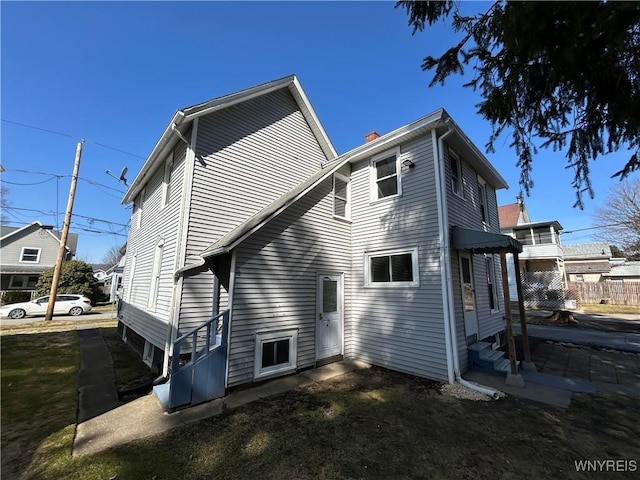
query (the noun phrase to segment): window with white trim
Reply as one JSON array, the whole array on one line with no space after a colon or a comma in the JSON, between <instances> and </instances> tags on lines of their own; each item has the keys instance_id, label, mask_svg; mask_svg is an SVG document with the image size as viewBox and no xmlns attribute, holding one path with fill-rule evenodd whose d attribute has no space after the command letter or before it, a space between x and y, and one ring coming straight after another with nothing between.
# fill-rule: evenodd
<instances>
[{"instance_id":1,"label":"window with white trim","mask_svg":"<svg viewBox=\"0 0 640 480\"><path fill-rule=\"evenodd\" d=\"M485 259L487 276L487 281L489 300L490 310L494 311L499 309L498 292L496 281L495 267L494 260L493 256L489 255L485 255Z\"/></svg>"},{"instance_id":2,"label":"window with white trim","mask_svg":"<svg viewBox=\"0 0 640 480\"><path fill-rule=\"evenodd\" d=\"M147 340L145 340L143 355L142 359L144 363L151 367L153 359L154 353L154 345L150 342Z\"/></svg>"},{"instance_id":3,"label":"window with white trim","mask_svg":"<svg viewBox=\"0 0 640 480\"><path fill-rule=\"evenodd\" d=\"M154 255L154 260L151 281L150 291L148 301L148 309L155 309L156 307L159 289L164 243L164 238L159 238L156 244Z\"/></svg>"},{"instance_id":4,"label":"window with white trim","mask_svg":"<svg viewBox=\"0 0 640 480\"><path fill-rule=\"evenodd\" d=\"M137 251L134 251L131 261L130 270L127 274L126 297L126 302L132 303L132 292L137 261Z\"/></svg>"},{"instance_id":5,"label":"window with white trim","mask_svg":"<svg viewBox=\"0 0 640 480\"><path fill-rule=\"evenodd\" d=\"M418 249L415 247L411 249L393 250L379 252L365 253L365 286L419 286Z\"/></svg>"},{"instance_id":6,"label":"window with white trim","mask_svg":"<svg viewBox=\"0 0 640 480\"><path fill-rule=\"evenodd\" d=\"M298 332L296 328L292 330L274 332L256 333L256 338L254 364L254 378L260 378L294 371L297 367L297 342Z\"/></svg>"},{"instance_id":7,"label":"window with white trim","mask_svg":"<svg viewBox=\"0 0 640 480\"><path fill-rule=\"evenodd\" d=\"M480 211L481 219L485 224L489 224L488 198L486 182L480 178L478 178L478 187L479 207Z\"/></svg>"},{"instance_id":8,"label":"window with white trim","mask_svg":"<svg viewBox=\"0 0 640 480\"><path fill-rule=\"evenodd\" d=\"M41 250L40 248L28 247L22 247L20 259L20 262L25 263L39 263L40 258Z\"/></svg>"},{"instance_id":9,"label":"window with white trim","mask_svg":"<svg viewBox=\"0 0 640 480\"><path fill-rule=\"evenodd\" d=\"M141 226L144 200L145 200L146 187L144 187L140 193L138 197L138 201L136 202L137 206L137 210L136 229L139 229Z\"/></svg>"},{"instance_id":10,"label":"window with white trim","mask_svg":"<svg viewBox=\"0 0 640 480\"><path fill-rule=\"evenodd\" d=\"M395 151L383 153L372 158L371 163L371 200L374 201L389 197L397 196L401 194L400 165L399 158L400 154L399 149L395 149Z\"/></svg>"},{"instance_id":11,"label":"window with white trim","mask_svg":"<svg viewBox=\"0 0 640 480\"><path fill-rule=\"evenodd\" d=\"M339 174L334 174L333 181L333 206L334 216L343 219L350 219L350 182L348 178Z\"/></svg>"},{"instance_id":12,"label":"window with white trim","mask_svg":"<svg viewBox=\"0 0 640 480\"><path fill-rule=\"evenodd\" d=\"M169 204L170 198L170 185L171 177L173 166L174 159L172 154L171 158L165 163L164 170L162 190L162 199L161 208L165 207Z\"/></svg>"},{"instance_id":13,"label":"window with white trim","mask_svg":"<svg viewBox=\"0 0 640 480\"><path fill-rule=\"evenodd\" d=\"M449 152L450 161L451 179L451 184L452 192L460 197L464 197L462 165L461 159L455 151L451 150Z\"/></svg>"}]
</instances>

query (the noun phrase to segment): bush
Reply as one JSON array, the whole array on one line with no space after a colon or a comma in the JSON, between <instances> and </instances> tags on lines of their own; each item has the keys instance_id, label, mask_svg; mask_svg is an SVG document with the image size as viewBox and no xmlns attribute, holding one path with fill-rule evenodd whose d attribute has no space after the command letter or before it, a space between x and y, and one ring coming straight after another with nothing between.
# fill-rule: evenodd
<instances>
[{"instance_id":1,"label":"bush","mask_svg":"<svg viewBox=\"0 0 640 480\"><path fill-rule=\"evenodd\" d=\"M0 305L5 305L14 303L25 302L29 301L31 298L31 291L13 290L11 291L7 291L3 292L0 301Z\"/></svg>"},{"instance_id":2,"label":"bush","mask_svg":"<svg viewBox=\"0 0 640 480\"><path fill-rule=\"evenodd\" d=\"M88 264L81 261L69 261L63 263L59 280L57 294L78 294L88 296L94 305L98 298L98 282L93 275L93 268ZM45 296L50 294L54 268L51 268L43 273L40 277L36 286L35 291L37 296Z\"/></svg>"}]
</instances>

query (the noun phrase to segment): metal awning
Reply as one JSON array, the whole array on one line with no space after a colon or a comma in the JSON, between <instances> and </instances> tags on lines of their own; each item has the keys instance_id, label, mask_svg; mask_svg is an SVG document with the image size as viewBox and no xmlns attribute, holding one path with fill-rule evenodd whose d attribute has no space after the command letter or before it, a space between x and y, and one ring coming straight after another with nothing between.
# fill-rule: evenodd
<instances>
[{"instance_id":1,"label":"metal awning","mask_svg":"<svg viewBox=\"0 0 640 480\"><path fill-rule=\"evenodd\" d=\"M506 250L509 252L522 252L523 248L521 243L514 238L507 235L500 234L462 228L457 226L452 226L452 244L454 248L470 250L475 253L498 253L502 250Z\"/></svg>"}]
</instances>

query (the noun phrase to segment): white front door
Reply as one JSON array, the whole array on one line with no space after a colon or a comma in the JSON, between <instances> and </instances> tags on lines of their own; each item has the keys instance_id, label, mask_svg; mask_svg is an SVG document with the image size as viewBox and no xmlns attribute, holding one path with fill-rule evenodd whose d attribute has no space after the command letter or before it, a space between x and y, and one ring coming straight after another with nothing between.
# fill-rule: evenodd
<instances>
[{"instance_id":1,"label":"white front door","mask_svg":"<svg viewBox=\"0 0 640 480\"><path fill-rule=\"evenodd\" d=\"M478 336L478 325L475 304L475 292L473 272L471 257L467 254L461 254L460 260L462 291L463 304L465 327L465 333L467 337L474 335Z\"/></svg>"},{"instance_id":2,"label":"white front door","mask_svg":"<svg viewBox=\"0 0 640 480\"><path fill-rule=\"evenodd\" d=\"M316 358L321 359L341 354L342 350L342 313L343 309L342 280L342 275L318 275L317 286L317 299L318 308L316 326Z\"/></svg>"}]
</instances>

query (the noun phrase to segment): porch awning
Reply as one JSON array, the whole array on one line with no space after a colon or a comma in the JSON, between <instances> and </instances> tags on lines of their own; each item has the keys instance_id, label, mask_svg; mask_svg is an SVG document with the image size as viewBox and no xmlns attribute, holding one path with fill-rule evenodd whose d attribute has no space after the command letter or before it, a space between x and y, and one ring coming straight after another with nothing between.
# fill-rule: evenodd
<instances>
[{"instance_id":1,"label":"porch awning","mask_svg":"<svg viewBox=\"0 0 640 480\"><path fill-rule=\"evenodd\" d=\"M510 252L522 252L523 248L521 243L514 238L506 235L462 228L457 226L452 226L452 244L454 248L470 250L476 253L499 253L501 249Z\"/></svg>"}]
</instances>

